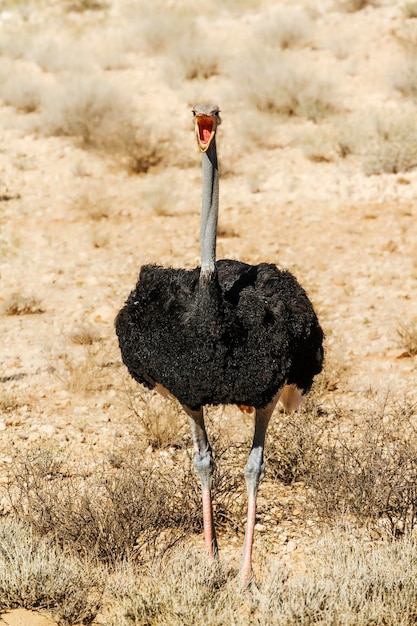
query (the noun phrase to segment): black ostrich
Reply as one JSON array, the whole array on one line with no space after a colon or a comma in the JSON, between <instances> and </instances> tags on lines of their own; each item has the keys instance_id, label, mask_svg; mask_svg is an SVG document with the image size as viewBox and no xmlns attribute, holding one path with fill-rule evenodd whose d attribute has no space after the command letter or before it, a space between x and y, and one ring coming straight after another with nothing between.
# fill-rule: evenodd
<instances>
[{"instance_id":1,"label":"black ostrich","mask_svg":"<svg viewBox=\"0 0 417 626\"><path fill-rule=\"evenodd\" d=\"M137 283L117 317L115 324L123 361L134 379L150 389L168 390L182 405L189 419L195 450L194 465L202 485L204 538L210 559L217 557L218 550L211 501L211 486L214 463L204 424L203 405L235 404L255 408L255 425L253 443L245 469L248 498L248 512L240 574L242 587L246 587L252 579L252 550L258 486L264 472L263 452L266 432L271 415L279 398L287 410L295 410L312 385L313 377L321 371L323 358L323 333L306 292L289 272L265 262L255 266L233 260L216 260L216 240L219 194L216 131L220 121L218 106L198 106L193 110L197 143L202 154L203 192L201 219L201 266L191 270L166 268L155 265L142 266Z\"/></svg>"}]
</instances>

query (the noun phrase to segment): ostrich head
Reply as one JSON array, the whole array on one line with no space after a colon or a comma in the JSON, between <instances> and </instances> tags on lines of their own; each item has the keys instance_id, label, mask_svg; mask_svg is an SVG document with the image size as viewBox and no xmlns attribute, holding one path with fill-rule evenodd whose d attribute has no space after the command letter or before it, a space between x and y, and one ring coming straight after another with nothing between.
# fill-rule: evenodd
<instances>
[{"instance_id":1,"label":"ostrich head","mask_svg":"<svg viewBox=\"0 0 417 626\"><path fill-rule=\"evenodd\" d=\"M209 105L200 105L195 107L192 111L195 119L195 132L199 148L201 152L206 152L212 142L216 132L217 126L221 123L220 114L219 116L220 111L217 106Z\"/></svg>"}]
</instances>

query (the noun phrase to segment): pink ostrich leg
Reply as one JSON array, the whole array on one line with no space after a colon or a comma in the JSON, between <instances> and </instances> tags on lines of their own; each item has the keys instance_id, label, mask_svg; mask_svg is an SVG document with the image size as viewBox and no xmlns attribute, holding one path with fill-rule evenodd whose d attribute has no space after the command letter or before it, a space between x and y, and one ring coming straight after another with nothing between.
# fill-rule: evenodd
<instances>
[{"instance_id":1,"label":"pink ostrich leg","mask_svg":"<svg viewBox=\"0 0 417 626\"><path fill-rule=\"evenodd\" d=\"M200 479L202 488L203 519L204 535L206 549L210 560L213 561L218 557L218 548L213 518L211 491L212 476L214 468L214 463L211 448L208 441L204 422L203 411L202 407L197 412L184 405L184 409L188 416L191 429L195 452L194 459L194 468Z\"/></svg>"},{"instance_id":2,"label":"pink ostrich leg","mask_svg":"<svg viewBox=\"0 0 417 626\"><path fill-rule=\"evenodd\" d=\"M240 574L240 581L242 589L246 589L253 579L252 564L252 554L256 513L256 503L259 484L264 474L264 464L263 459L265 439L268 425L279 396L277 396L266 408L256 410L255 419L255 429L251 451L245 469L245 478L247 487L248 499L247 521L242 556Z\"/></svg>"}]
</instances>

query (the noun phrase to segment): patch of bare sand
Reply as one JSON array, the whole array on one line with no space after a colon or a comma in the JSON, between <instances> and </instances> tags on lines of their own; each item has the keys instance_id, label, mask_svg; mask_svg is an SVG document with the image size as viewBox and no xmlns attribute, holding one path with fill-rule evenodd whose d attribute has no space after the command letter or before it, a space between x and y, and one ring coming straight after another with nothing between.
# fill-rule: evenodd
<instances>
[{"instance_id":1,"label":"patch of bare sand","mask_svg":"<svg viewBox=\"0 0 417 626\"><path fill-rule=\"evenodd\" d=\"M49 618L39 613L23 609L15 609L0 616L0 623L2 623L6 626L57 626L56 622Z\"/></svg>"}]
</instances>

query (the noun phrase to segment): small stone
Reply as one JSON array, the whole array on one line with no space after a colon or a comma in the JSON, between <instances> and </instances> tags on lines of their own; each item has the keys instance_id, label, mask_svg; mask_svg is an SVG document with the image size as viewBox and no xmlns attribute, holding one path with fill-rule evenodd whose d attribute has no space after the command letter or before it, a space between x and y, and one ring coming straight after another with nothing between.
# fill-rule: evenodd
<instances>
[{"instance_id":1,"label":"small stone","mask_svg":"<svg viewBox=\"0 0 417 626\"><path fill-rule=\"evenodd\" d=\"M255 531L260 532L264 532L266 529L265 525L261 523L256 523L254 527Z\"/></svg>"},{"instance_id":2,"label":"small stone","mask_svg":"<svg viewBox=\"0 0 417 626\"><path fill-rule=\"evenodd\" d=\"M6 430L7 426L4 420L0 420L0 431L2 431Z\"/></svg>"},{"instance_id":3,"label":"small stone","mask_svg":"<svg viewBox=\"0 0 417 626\"><path fill-rule=\"evenodd\" d=\"M286 544L286 551L289 552L293 552L297 549L297 545L295 541L291 540Z\"/></svg>"},{"instance_id":4,"label":"small stone","mask_svg":"<svg viewBox=\"0 0 417 626\"><path fill-rule=\"evenodd\" d=\"M55 434L56 430L55 426L51 424L46 424L39 426L39 429L38 429L40 433L47 436L53 436L51 435Z\"/></svg>"}]
</instances>

